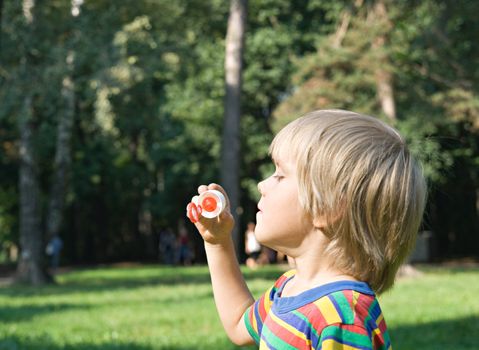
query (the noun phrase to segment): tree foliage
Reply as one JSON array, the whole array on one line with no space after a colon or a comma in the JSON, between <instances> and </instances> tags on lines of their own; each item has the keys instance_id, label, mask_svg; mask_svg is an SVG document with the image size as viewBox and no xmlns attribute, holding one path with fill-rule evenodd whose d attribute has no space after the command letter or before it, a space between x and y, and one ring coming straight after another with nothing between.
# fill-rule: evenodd
<instances>
[{"instance_id":1,"label":"tree foliage","mask_svg":"<svg viewBox=\"0 0 479 350\"><path fill-rule=\"evenodd\" d=\"M185 206L200 183L219 182L223 118L225 39L229 6L225 1L180 0L176 1L126 0L119 2L102 0L84 1L79 16L72 16L70 1L40 1L37 9L38 27L32 34L26 30L21 2L4 0L1 13L0 64L0 259L6 259L6 249L19 243L19 133L17 124L26 90L33 95L34 147L41 193L42 231L46 236L47 211L54 170L57 125L65 107L62 101L62 81L68 73L73 78L75 99L71 146L71 164L61 235L65 242L64 259L70 263L156 259L158 234L164 226L177 227L184 219ZM346 108L387 118L378 91L378 74L390 74L396 112L394 123L408 139L414 152L424 161L431 188L425 228L436 232L439 256L476 255L479 232L477 200L479 184L479 126L477 21L478 3L471 1L389 1L385 0L325 1L250 0L243 68L240 183L241 189L241 226L254 219L258 194L255 184L272 170L267 149L273 133L286 122L313 108ZM385 6L386 16L373 16L379 2ZM22 57L28 57L30 72L26 77L22 69ZM66 62L67 52L75 52L72 68ZM201 261L201 244L196 257Z\"/></svg>"}]
</instances>

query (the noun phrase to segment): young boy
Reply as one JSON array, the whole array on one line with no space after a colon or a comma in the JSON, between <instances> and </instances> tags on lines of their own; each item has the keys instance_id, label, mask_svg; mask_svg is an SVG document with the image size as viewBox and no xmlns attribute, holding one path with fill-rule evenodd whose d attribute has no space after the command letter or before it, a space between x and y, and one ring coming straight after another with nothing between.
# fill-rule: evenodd
<instances>
[{"instance_id":1,"label":"young boy","mask_svg":"<svg viewBox=\"0 0 479 350\"><path fill-rule=\"evenodd\" d=\"M240 345L256 342L263 349L391 349L391 343L384 318L375 295L383 292L392 286L397 271L413 247L425 204L426 186L420 167L410 154L403 140L395 130L375 118L341 110L324 110L310 113L292 122L279 132L269 149L276 167L276 172L257 186L262 197L259 201L255 234L261 244L279 251L294 259L295 269L282 275L262 297L255 301L245 283L238 266L231 235L234 222L229 207L216 219L207 219L201 216L201 208L192 203L188 204L187 214L204 239L216 305L224 328L233 342ZM214 189L224 192L220 185L199 186L198 192Z\"/></svg>"}]
</instances>

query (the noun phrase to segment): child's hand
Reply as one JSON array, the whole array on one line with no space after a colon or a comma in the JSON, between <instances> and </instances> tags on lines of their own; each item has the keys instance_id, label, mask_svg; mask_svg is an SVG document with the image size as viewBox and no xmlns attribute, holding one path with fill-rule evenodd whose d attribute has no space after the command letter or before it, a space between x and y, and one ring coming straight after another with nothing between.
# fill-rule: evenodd
<instances>
[{"instance_id":1,"label":"child's hand","mask_svg":"<svg viewBox=\"0 0 479 350\"><path fill-rule=\"evenodd\" d=\"M234 219L230 211L230 207L229 200L223 188L216 184L211 184L207 186L203 185L199 186L198 193L200 194L208 190L218 190L225 196L226 202L226 206L219 216L211 219L206 218L201 215L202 208L191 201L187 206L187 215L191 222L194 223L205 242L212 244L220 244L230 239L231 234L234 224Z\"/></svg>"}]
</instances>

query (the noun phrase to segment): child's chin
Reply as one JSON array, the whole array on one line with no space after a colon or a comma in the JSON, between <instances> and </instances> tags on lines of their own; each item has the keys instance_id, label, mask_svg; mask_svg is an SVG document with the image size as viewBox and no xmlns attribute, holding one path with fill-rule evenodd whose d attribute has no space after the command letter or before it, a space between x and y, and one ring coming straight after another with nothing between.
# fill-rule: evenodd
<instances>
[{"instance_id":1,"label":"child's chin","mask_svg":"<svg viewBox=\"0 0 479 350\"><path fill-rule=\"evenodd\" d=\"M262 227L258 227L258 223L255 228L254 234L256 239L258 242L258 243L262 244L266 243L264 237L265 239L265 234L261 228Z\"/></svg>"}]
</instances>

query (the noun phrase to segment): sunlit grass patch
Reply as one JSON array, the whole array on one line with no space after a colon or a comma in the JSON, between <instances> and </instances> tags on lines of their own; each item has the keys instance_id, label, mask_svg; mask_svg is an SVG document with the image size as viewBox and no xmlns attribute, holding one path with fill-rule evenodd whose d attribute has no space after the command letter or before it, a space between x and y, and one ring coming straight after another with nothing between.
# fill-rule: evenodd
<instances>
[{"instance_id":1,"label":"sunlit grass patch","mask_svg":"<svg viewBox=\"0 0 479 350\"><path fill-rule=\"evenodd\" d=\"M196 266L183 268L152 266L130 266L96 268L72 271L58 276L58 284L41 288L14 286L0 288L0 349L85 349L138 349L237 349L227 338L219 321L214 304L207 266ZM479 342L479 269L459 270L428 269L421 277L400 279L394 289L380 297L395 349L476 349ZM249 286L256 297L260 296L285 269L280 266L269 266L255 271L244 269Z\"/></svg>"}]
</instances>

